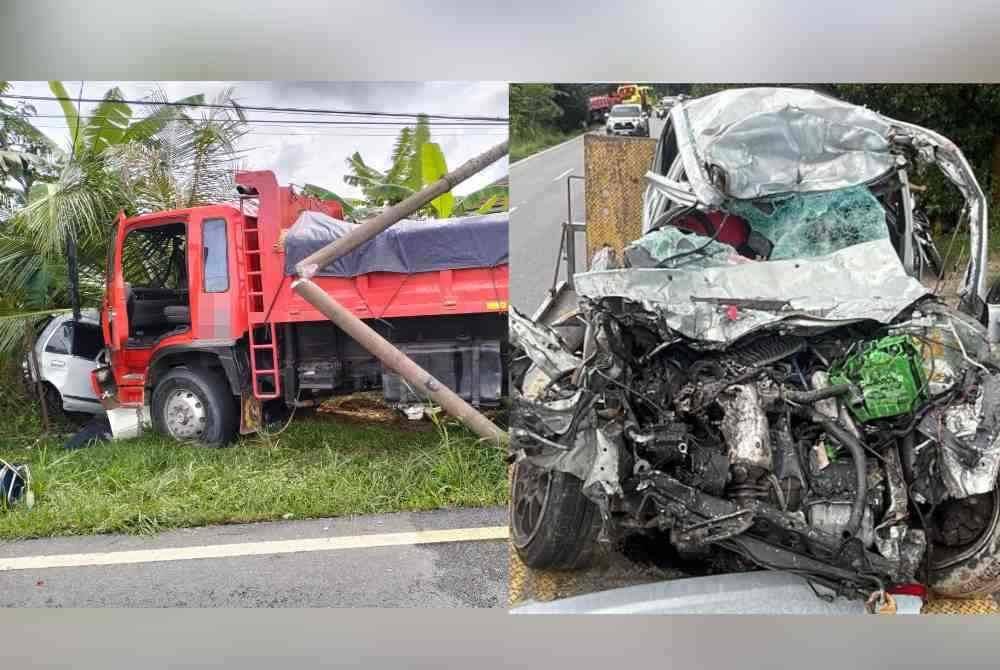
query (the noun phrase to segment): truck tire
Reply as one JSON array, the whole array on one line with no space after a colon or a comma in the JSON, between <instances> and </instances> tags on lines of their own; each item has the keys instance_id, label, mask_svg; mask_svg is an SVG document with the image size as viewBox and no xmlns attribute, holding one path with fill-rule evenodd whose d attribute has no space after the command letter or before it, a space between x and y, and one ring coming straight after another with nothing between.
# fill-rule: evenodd
<instances>
[{"instance_id":1,"label":"truck tire","mask_svg":"<svg viewBox=\"0 0 1000 670\"><path fill-rule=\"evenodd\" d=\"M949 500L942 504L947 506L939 513L934 514L937 521L932 523L935 529L930 535L936 540L931 558L931 587L935 593L948 597L967 598L987 595L1000 590L1000 491L995 491L959 500Z\"/></svg>"},{"instance_id":2,"label":"truck tire","mask_svg":"<svg viewBox=\"0 0 1000 670\"><path fill-rule=\"evenodd\" d=\"M593 560L597 534L600 529L600 516L596 505L582 494L582 480L562 472L548 471L520 461L515 467L511 482L510 523L512 542L522 562L532 569L579 569L587 567Z\"/></svg>"},{"instance_id":3,"label":"truck tire","mask_svg":"<svg viewBox=\"0 0 1000 670\"><path fill-rule=\"evenodd\" d=\"M153 391L151 404L153 425L156 430L179 441L212 447L224 446L233 440L238 429L239 421L237 404L222 373L211 368L179 366L172 369L158 381Z\"/></svg>"}]
</instances>

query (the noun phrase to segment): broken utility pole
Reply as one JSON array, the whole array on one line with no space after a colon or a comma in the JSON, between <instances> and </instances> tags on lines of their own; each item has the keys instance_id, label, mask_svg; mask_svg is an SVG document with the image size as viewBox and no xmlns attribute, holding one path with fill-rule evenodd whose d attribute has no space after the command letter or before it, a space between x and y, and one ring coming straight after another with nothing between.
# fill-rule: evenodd
<instances>
[{"instance_id":1,"label":"broken utility pole","mask_svg":"<svg viewBox=\"0 0 1000 670\"><path fill-rule=\"evenodd\" d=\"M415 388L439 405L444 411L460 420L478 435L505 444L508 440L508 434L449 388L436 379L328 294L310 280L322 268L426 205L434 199L495 162L508 153L508 143L505 141L462 165L437 181L359 225L348 234L313 253L296 265L297 278L291 288L381 361L384 366L400 375Z\"/></svg>"}]
</instances>

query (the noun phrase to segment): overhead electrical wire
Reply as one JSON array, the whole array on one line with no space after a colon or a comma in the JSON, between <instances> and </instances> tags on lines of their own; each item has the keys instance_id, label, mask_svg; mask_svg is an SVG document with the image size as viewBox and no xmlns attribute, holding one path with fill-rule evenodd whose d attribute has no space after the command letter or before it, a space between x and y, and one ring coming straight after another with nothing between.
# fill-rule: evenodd
<instances>
[{"instance_id":1,"label":"overhead electrical wire","mask_svg":"<svg viewBox=\"0 0 1000 670\"><path fill-rule=\"evenodd\" d=\"M328 120L302 119L258 119L244 119L240 122L250 124L291 125L324 126L322 125L356 127L365 126L388 127L397 128L413 126L413 122L401 121ZM480 122L430 122L431 127L442 128L498 128L505 129L507 124ZM29 119L64 119L64 115L56 114L34 114L28 116ZM102 115L94 114L82 114L82 119L106 118Z\"/></svg>"},{"instance_id":2,"label":"overhead electrical wire","mask_svg":"<svg viewBox=\"0 0 1000 670\"><path fill-rule=\"evenodd\" d=\"M224 109L237 109L247 111L278 112L332 115L401 118L415 118L423 116L429 119L491 122L498 123L506 123L510 120L506 117L463 115L431 114L402 112L386 112L313 108L272 106L213 103L204 102L199 103L172 101L140 100L121 99L115 101L127 104ZM74 102L78 104L85 102L90 103L104 103L106 98L47 96L12 94L0 94L0 98L34 101Z\"/></svg>"}]
</instances>

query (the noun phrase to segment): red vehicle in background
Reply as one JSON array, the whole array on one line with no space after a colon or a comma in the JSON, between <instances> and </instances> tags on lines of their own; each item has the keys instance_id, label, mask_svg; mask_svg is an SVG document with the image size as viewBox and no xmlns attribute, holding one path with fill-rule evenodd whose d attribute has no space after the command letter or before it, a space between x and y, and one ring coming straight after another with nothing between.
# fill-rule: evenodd
<instances>
[{"instance_id":1,"label":"red vehicle in background","mask_svg":"<svg viewBox=\"0 0 1000 670\"><path fill-rule=\"evenodd\" d=\"M588 99L588 116L591 123L603 122L609 113L611 108L622 102L622 98L615 93L605 95L593 96Z\"/></svg>"},{"instance_id":2,"label":"red vehicle in background","mask_svg":"<svg viewBox=\"0 0 1000 670\"><path fill-rule=\"evenodd\" d=\"M640 104L647 113L653 104L653 92L651 86L641 86L634 84L622 84L615 91L605 95L592 96L588 100L588 116L591 123L601 122L606 119L612 107L619 104L629 103Z\"/></svg>"},{"instance_id":3,"label":"red vehicle in background","mask_svg":"<svg viewBox=\"0 0 1000 670\"><path fill-rule=\"evenodd\" d=\"M382 388L387 401L402 406L421 402L399 377L383 370L381 363L291 289L294 262L285 251L319 248L346 227L339 203L300 196L290 187L279 187L271 171L238 173L239 206L223 204L119 218L108 258L107 289L100 316L109 362L92 372L92 384L110 417L116 409L148 410L155 428L178 439L219 445L259 427L265 405L310 406L329 396ZM507 214L418 223L385 233L320 272L313 281L473 405L497 404L506 387L502 349L507 341L508 267L506 263Z\"/></svg>"}]
</instances>

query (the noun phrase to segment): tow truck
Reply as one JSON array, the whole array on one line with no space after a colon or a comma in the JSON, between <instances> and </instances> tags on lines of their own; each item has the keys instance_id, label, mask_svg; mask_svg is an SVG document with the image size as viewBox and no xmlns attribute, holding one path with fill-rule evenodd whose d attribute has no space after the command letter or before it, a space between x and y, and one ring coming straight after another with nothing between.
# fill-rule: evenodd
<instances>
[{"instance_id":1,"label":"tow truck","mask_svg":"<svg viewBox=\"0 0 1000 670\"><path fill-rule=\"evenodd\" d=\"M405 221L387 231L400 217L416 210L405 201L381 218L382 231L372 236L368 227L344 221L340 204L307 197L278 182L270 170L237 173L238 204L218 204L125 217L119 214L109 248L106 293L99 315L108 361L91 372L91 385L116 434L133 434L144 421L176 439L216 446L261 428L264 408L316 405L328 396L382 388L387 401L401 406L441 395L444 410L470 408L465 414L482 418L472 407L496 406L507 389L504 359L508 302L507 217L506 213L449 220ZM335 258L319 252L349 241L353 248ZM300 262L321 257L327 259L301 272ZM346 313L330 324L330 304ZM426 375L420 385L413 383L415 370Z\"/></svg>"}]
</instances>

